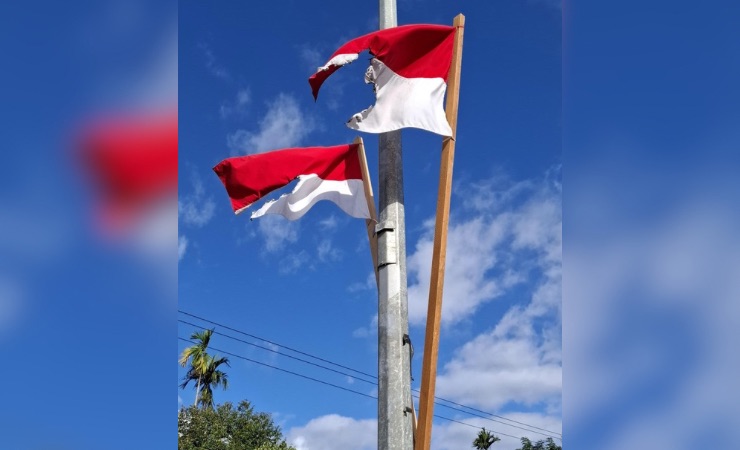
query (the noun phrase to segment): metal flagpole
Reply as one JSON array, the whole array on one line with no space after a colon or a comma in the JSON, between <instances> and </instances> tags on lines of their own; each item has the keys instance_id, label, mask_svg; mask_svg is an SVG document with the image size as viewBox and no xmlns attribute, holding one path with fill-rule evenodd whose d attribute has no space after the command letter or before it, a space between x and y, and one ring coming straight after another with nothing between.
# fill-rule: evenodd
<instances>
[{"instance_id":1,"label":"metal flagpole","mask_svg":"<svg viewBox=\"0 0 740 450\"><path fill-rule=\"evenodd\" d=\"M378 242L378 438L378 450L413 450L412 400L410 386L410 343L408 339L408 319L405 228L401 135L400 130L379 134L379 218L375 229ZM379 29L397 27L396 0L379 0Z\"/></svg>"}]
</instances>

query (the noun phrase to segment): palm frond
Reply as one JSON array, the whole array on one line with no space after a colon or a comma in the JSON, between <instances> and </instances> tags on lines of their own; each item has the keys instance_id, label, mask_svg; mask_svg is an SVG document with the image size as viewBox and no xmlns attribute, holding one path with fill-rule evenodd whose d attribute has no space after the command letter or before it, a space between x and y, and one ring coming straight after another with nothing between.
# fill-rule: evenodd
<instances>
[{"instance_id":1,"label":"palm frond","mask_svg":"<svg viewBox=\"0 0 740 450\"><path fill-rule=\"evenodd\" d=\"M230 368L229 358L209 355L207 350L213 330L204 330L195 332L191 336L192 340L196 341L195 345L186 348L182 353L178 361L182 367L187 366L189 360L190 367L180 386L183 390L191 381L195 381L195 389L200 388L197 397L197 404L205 408L213 408L213 387L220 387L224 389L228 389L228 377L226 373L218 368L223 365Z\"/></svg>"}]
</instances>

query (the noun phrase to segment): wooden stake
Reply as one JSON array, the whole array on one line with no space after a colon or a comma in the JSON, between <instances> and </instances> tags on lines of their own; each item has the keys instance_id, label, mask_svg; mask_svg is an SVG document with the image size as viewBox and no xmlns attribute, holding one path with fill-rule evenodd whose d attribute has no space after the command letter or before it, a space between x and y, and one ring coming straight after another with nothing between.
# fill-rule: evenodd
<instances>
[{"instance_id":1,"label":"wooden stake","mask_svg":"<svg viewBox=\"0 0 740 450\"><path fill-rule=\"evenodd\" d=\"M419 403L419 420L414 450L430 450L431 434L434 405L442 300L451 191L455 144L454 138L444 138L442 147L440 177L433 249L431 275L424 350L420 398ZM456 133L460 80L463 36L465 17L460 13L454 20L455 34L451 67L447 82L446 116L455 138Z\"/></svg>"},{"instance_id":2,"label":"wooden stake","mask_svg":"<svg viewBox=\"0 0 740 450\"><path fill-rule=\"evenodd\" d=\"M377 222L377 216L369 171L363 141L361 137L357 137L352 143L358 144L358 154L362 173L365 195L370 215L370 219L366 219L366 226L370 247L376 281L376 287L378 282L377 247L377 238L375 234L375 225Z\"/></svg>"}]
</instances>

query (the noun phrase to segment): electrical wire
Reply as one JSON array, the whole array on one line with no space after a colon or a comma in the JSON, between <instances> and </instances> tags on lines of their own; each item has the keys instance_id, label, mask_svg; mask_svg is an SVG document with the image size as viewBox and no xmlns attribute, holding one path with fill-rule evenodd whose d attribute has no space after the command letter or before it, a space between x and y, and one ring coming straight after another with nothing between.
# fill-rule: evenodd
<instances>
[{"instance_id":1,"label":"electrical wire","mask_svg":"<svg viewBox=\"0 0 740 450\"><path fill-rule=\"evenodd\" d=\"M511 427L557 439L562 441L562 434L485 411L462 404L443 398L435 396L435 404L442 407ZM377 380L377 376L307 353L228 326L179 309L178 312L202 321L273 345L333 365L368 377ZM266 347L231 336L214 330L212 333L292 359L339 374L376 386L377 382L369 381L355 375L340 371L315 363ZM197 328L203 327L181 319L177 321ZM440 401L449 403L468 410L464 410L440 403ZM412 392L421 393L418 389L411 388ZM500 420L504 420L511 423L505 423ZM529 428L523 428L512 423ZM418 395L413 397L419 399ZM500 419L496 421L493 417Z\"/></svg>"},{"instance_id":2,"label":"electrical wire","mask_svg":"<svg viewBox=\"0 0 740 450\"><path fill-rule=\"evenodd\" d=\"M378 397L358 391L347 388L295 372L284 369L265 363L248 358L237 354L213 347L210 347L215 351L240 359L280 371L309 380L331 387L339 389L358 395L377 400ZM464 425L476 429L480 429L479 426L435 414L433 417ZM489 430L496 434L520 440L521 438L519 437L493 430ZM194 341L184 338L178 336L178 339L190 343L195 343Z\"/></svg>"}]
</instances>

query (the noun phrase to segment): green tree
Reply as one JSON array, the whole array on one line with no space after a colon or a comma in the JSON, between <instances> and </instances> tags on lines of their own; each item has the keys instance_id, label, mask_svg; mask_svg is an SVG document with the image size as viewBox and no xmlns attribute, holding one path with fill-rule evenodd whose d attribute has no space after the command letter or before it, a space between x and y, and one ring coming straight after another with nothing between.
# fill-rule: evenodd
<instances>
[{"instance_id":1,"label":"green tree","mask_svg":"<svg viewBox=\"0 0 740 450\"><path fill-rule=\"evenodd\" d=\"M476 438L473 442L473 447L478 450L487 450L496 442L500 440L500 438L496 436L491 432L483 428L479 432Z\"/></svg>"},{"instance_id":2,"label":"green tree","mask_svg":"<svg viewBox=\"0 0 740 450\"><path fill-rule=\"evenodd\" d=\"M544 440L537 441L536 443L532 443L528 438L523 437L521 440L522 446L518 450L562 450L562 447L556 444L552 438L548 438Z\"/></svg>"},{"instance_id":3,"label":"green tree","mask_svg":"<svg viewBox=\"0 0 740 450\"><path fill-rule=\"evenodd\" d=\"M207 350L213 330L206 330L199 332L195 332L189 337L193 340L199 341L195 345L185 348L182 353L178 361L181 367L186 367L190 361L190 368L181 387L184 388L191 379L190 376L205 372L205 358L207 354ZM200 390L200 376L197 376L195 389L196 391L194 404L198 404L198 397Z\"/></svg>"},{"instance_id":4,"label":"green tree","mask_svg":"<svg viewBox=\"0 0 740 450\"><path fill-rule=\"evenodd\" d=\"M181 408L178 414L178 450L296 450L285 442L279 427L273 423L271 416L265 413L256 413L248 401L241 401L235 409L229 401L214 408L200 408L193 406L186 408Z\"/></svg>"},{"instance_id":5,"label":"green tree","mask_svg":"<svg viewBox=\"0 0 740 450\"><path fill-rule=\"evenodd\" d=\"M196 344L185 349L181 355L178 363L184 368L190 360L190 367L184 378L180 386L183 390L192 380L194 382L196 391L194 404L203 406L205 408L213 408L213 388L221 386L224 390L228 388L228 375L218 368L223 365L229 366L228 358L212 356L207 353L207 350L213 330L205 330L201 332L196 332L191 335L191 339L196 340Z\"/></svg>"}]
</instances>

